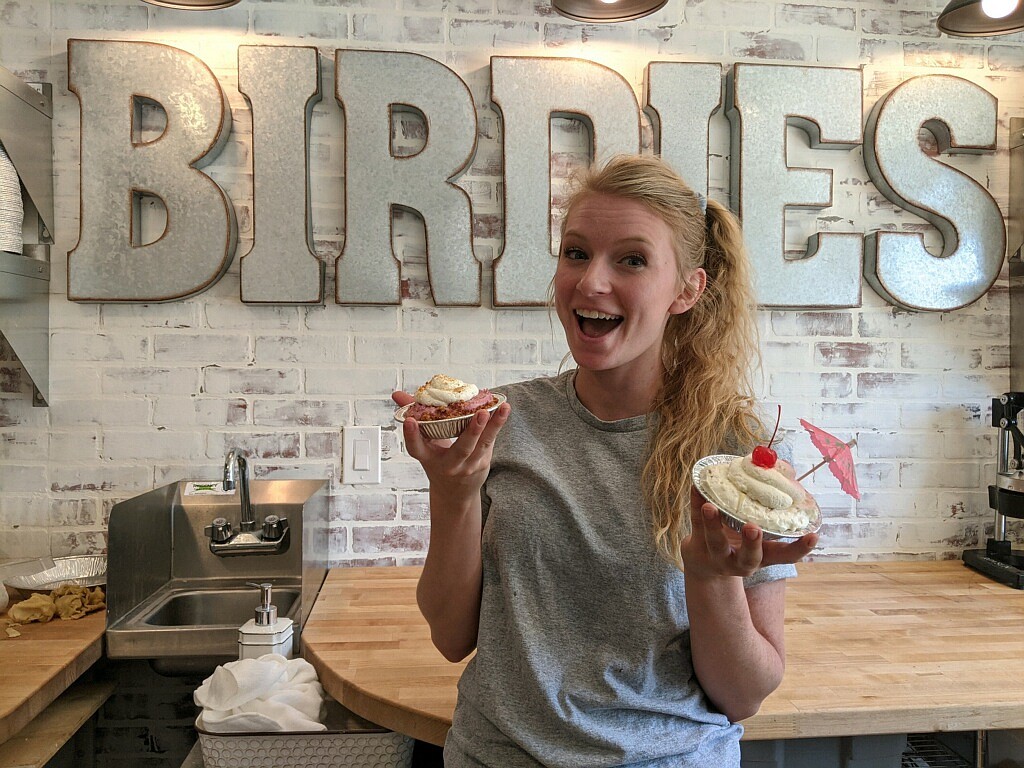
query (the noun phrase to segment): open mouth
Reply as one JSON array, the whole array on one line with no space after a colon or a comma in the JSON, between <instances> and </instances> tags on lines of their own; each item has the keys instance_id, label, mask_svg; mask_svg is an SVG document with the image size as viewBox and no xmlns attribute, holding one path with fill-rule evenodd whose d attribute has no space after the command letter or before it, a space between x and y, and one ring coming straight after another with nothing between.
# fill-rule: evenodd
<instances>
[{"instance_id":1,"label":"open mouth","mask_svg":"<svg viewBox=\"0 0 1024 768\"><path fill-rule=\"evenodd\" d=\"M622 316L609 314L590 309L576 309L574 313L581 332L585 336L591 338L597 338L608 334L625 320Z\"/></svg>"}]
</instances>

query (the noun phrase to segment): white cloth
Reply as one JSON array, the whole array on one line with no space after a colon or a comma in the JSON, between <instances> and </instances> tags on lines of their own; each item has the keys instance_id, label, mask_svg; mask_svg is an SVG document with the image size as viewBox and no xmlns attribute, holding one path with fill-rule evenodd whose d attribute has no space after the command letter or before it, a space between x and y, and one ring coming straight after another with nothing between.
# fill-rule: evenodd
<instances>
[{"instance_id":1,"label":"white cloth","mask_svg":"<svg viewBox=\"0 0 1024 768\"><path fill-rule=\"evenodd\" d=\"M194 693L194 703L203 708L196 726L214 733L324 731L327 727L320 721L324 700L323 689L311 664L300 658L288 659L278 654L267 654L255 659L243 659L218 666Z\"/></svg>"}]
</instances>

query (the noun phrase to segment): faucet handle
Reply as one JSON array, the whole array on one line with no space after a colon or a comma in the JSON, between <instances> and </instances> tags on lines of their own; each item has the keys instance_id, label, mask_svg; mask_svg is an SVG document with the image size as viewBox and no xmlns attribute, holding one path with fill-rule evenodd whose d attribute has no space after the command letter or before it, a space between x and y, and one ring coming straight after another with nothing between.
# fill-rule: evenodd
<instances>
[{"instance_id":1,"label":"faucet handle","mask_svg":"<svg viewBox=\"0 0 1024 768\"><path fill-rule=\"evenodd\" d=\"M271 514L266 516L263 521L262 530L262 539L269 541L274 541L280 539L283 535L288 526L288 519Z\"/></svg>"},{"instance_id":2,"label":"faucet handle","mask_svg":"<svg viewBox=\"0 0 1024 768\"><path fill-rule=\"evenodd\" d=\"M219 517L214 519L211 525L204 528L204 532L214 543L223 543L229 540L232 536L232 530L231 523L223 517Z\"/></svg>"}]
</instances>

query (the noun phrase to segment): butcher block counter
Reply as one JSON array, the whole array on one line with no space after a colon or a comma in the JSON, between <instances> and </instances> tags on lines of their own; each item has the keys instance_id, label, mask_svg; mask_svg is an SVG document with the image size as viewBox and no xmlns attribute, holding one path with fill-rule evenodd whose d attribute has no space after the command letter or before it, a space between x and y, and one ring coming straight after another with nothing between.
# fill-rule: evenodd
<instances>
[{"instance_id":1,"label":"butcher block counter","mask_svg":"<svg viewBox=\"0 0 1024 768\"><path fill-rule=\"evenodd\" d=\"M799 577L788 582L786 624L787 670L780 688L764 702L759 713L744 722L747 740L1024 728L1024 676L1019 672L1024 653L1024 592L993 582L956 561L852 563L814 562L799 565ZM466 663L450 664L431 645L428 629L417 608L414 595L420 567L334 568L329 574L303 632L303 654L316 668L326 690L345 706L374 723L441 746L450 725L457 694L456 683Z\"/></svg>"},{"instance_id":2,"label":"butcher block counter","mask_svg":"<svg viewBox=\"0 0 1024 768\"><path fill-rule=\"evenodd\" d=\"M8 638L5 633L0 636L0 667L3 683L0 687L0 754L4 754L17 740L11 737L23 735L23 730L102 656L106 611L98 611L80 619L70 620L55 619L45 623L29 623L18 626L21 637ZM8 618L5 612L0 619Z\"/></svg>"}]
</instances>

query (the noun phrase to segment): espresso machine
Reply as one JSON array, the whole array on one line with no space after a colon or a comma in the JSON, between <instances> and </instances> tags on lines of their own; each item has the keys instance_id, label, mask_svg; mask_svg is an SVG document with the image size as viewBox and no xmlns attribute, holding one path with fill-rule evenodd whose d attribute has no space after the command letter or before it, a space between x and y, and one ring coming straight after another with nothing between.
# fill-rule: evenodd
<instances>
[{"instance_id":1,"label":"espresso machine","mask_svg":"<svg viewBox=\"0 0 1024 768\"><path fill-rule=\"evenodd\" d=\"M1014 550L1006 534L1006 518L1024 519L1024 436L1019 423L1024 415L1024 392L1008 392L992 400L992 426L999 428L997 464L996 469L997 483L989 486L989 505L995 512L995 523L992 537L988 538L984 549L964 550L963 557L965 564L998 581L1019 589L1024 589L1024 550Z\"/></svg>"}]
</instances>

